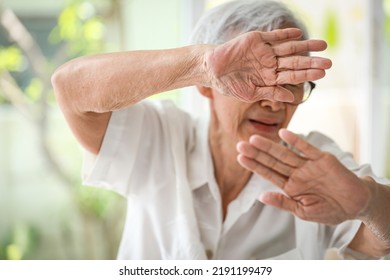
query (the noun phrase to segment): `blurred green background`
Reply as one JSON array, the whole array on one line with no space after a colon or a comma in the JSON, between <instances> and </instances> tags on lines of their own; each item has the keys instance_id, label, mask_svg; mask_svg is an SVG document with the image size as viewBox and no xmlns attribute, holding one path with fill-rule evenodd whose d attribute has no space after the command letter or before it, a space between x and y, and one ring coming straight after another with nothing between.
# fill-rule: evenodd
<instances>
[{"instance_id":1,"label":"blurred green background","mask_svg":"<svg viewBox=\"0 0 390 280\"><path fill-rule=\"evenodd\" d=\"M192 25L200 12L223 1L160 0L76 0L62 1L40 0L31 1L23 0L0 0L0 216L0 259L115 259L123 225L126 203L124 199L111 192L89 187L81 186L80 175L82 152L65 123L57 107L50 82L51 73L61 64L77 56L102 52L135 49L151 49L175 47L185 43ZM323 16L322 23L314 33L326 39L330 46L329 55L345 51L341 42L340 20L336 12L338 7L334 4L322 12ZM382 5L384 14L383 41L389 51L390 33L390 0L383 0ZM306 22L311 23L315 21L311 12L314 1L307 1L304 7L291 0L286 2L301 12ZM186 102L176 90L159 96L159 98L171 98L179 105L185 106ZM361 16L355 6L361 5L362 1L347 1L356 18ZM346 147L358 153L358 142L347 138ZM390 177L390 155L386 152L385 176ZM334 80L324 82L324 88Z\"/></svg>"},{"instance_id":2,"label":"blurred green background","mask_svg":"<svg viewBox=\"0 0 390 280\"><path fill-rule=\"evenodd\" d=\"M118 1L76 1L34 1L34 5L29 1L0 2L1 20L0 47L0 124L1 131L0 144L1 149L0 194L0 259L111 259L115 257L122 225L124 201L113 193L93 188L81 187L80 182L81 152L68 130L56 106L50 80L51 74L56 67L68 60L77 56L104 51L116 47L105 39L109 32L107 23L117 8Z\"/></svg>"}]
</instances>

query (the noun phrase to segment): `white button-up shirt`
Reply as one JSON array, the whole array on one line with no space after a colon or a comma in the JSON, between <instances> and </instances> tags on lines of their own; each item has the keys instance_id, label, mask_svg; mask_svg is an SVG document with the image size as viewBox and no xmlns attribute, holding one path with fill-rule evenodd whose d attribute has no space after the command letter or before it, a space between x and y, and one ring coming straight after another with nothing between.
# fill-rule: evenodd
<instances>
[{"instance_id":1,"label":"white button-up shirt","mask_svg":"<svg viewBox=\"0 0 390 280\"><path fill-rule=\"evenodd\" d=\"M281 190L255 173L237 198L229 204L225 221L222 216L221 196L215 179L211 155L208 144L208 120L195 120L168 101L143 101L128 108L113 113L110 120L99 155L96 157L86 153L83 170L83 183L88 185L111 189L125 196L128 201L126 222L118 255L119 259L264 259L272 258L291 259L322 259L327 250L332 248L342 255L360 226L360 221L348 221L336 226L328 226L300 220L289 213L261 203L257 199L262 192ZM374 176L368 166L358 166L349 153L344 153L328 138L319 133L311 133L305 139L322 150L333 153L347 167L360 176L365 175Z\"/></svg>"}]
</instances>

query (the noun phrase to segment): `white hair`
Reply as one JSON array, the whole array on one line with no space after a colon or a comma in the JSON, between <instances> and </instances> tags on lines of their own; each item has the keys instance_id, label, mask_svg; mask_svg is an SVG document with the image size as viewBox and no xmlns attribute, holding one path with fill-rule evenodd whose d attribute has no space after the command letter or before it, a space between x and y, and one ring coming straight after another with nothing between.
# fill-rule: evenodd
<instances>
[{"instance_id":1,"label":"white hair","mask_svg":"<svg viewBox=\"0 0 390 280\"><path fill-rule=\"evenodd\" d=\"M303 33L302 39L307 39L308 35L307 30L303 23L297 19L291 11L282 3L269 0L234 0L218 6L210 10L202 16L195 27L190 39L191 43L198 44L220 44L225 42L237 35L251 31L269 31L282 28L291 27L295 27L301 29Z\"/></svg>"}]
</instances>

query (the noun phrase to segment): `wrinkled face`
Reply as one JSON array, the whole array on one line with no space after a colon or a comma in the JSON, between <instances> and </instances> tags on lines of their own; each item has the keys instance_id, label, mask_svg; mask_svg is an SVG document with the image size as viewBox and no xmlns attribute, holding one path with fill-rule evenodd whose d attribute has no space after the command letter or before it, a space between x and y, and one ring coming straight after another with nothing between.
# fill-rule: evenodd
<instances>
[{"instance_id":1,"label":"wrinkled face","mask_svg":"<svg viewBox=\"0 0 390 280\"><path fill-rule=\"evenodd\" d=\"M248 140L250 136L256 134L278 142L280 139L277 132L282 128L286 128L290 121L298 105L294 105L277 101L263 100L253 103L246 103L238 100L233 97L225 96L212 89L208 89L210 94L206 95L210 100L211 120L211 137L217 137L219 141L232 141L235 143L240 140Z\"/></svg>"}]
</instances>

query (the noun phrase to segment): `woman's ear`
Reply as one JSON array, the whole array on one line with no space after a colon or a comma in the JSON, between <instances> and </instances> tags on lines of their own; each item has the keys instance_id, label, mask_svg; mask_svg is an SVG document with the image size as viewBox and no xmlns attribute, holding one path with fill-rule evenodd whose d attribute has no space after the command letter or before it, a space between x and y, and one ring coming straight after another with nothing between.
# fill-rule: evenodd
<instances>
[{"instance_id":1,"label":"woman's ear","mask_svg":"<svg viewBox=\"0 0 390 280\"><path fill-rule=\"evenodd\" d=\"M204 96L210 99L213 99L213 92L212 88L201 86L196 86L197 90Z\"/></svg>"}]
</instances>

